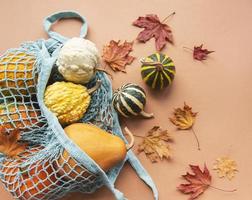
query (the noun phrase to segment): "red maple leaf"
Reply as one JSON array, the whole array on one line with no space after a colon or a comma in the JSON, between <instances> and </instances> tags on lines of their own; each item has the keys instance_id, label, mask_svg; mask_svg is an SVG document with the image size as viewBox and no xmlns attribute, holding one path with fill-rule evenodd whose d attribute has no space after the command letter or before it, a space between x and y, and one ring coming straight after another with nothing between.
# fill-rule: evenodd
<instances>
[{"instance_id":1,"label":"red maple leaf","mask_svg":"<svg viewBox=\"0 0 252 200\"><path fill-rule=\"evenodd\" d=\"M144 30L139 33L137 37L137 40L144 43L153 37L155 38L155 42L156 48L158 51L162 50L165 46L167 42L171 42L169 43L173 44L173 37L171 29L167 24L163 23L170 15L167 17L161 23L157 15L153 14L148 14L144 17L139 17L135 22L134 20L133 25L138 27L140 28L144 28ZM174 16L175 12L171 14L172 16L173 14Z\"/></svg>"},{"instance_id":2,"label":"red maple leaf","mask_svg":"<svg viewBox=\"0 0 252 200\"><path fill-rule=\"evenodd\" d=\"M191 174L187 172L187 174L182 176L188 183L186 184L181 184L177 187L179 191L180 191L185 194L190 194L190 198L187 200L192 200L197 198L199 195L203 194L206 189L210 186L211 182L211 176L208 169L207 168L205 164L204 169L204 171L200 171L202 170L197 166L193 165L189 165L191 169L194 174Z\"/></svg>"},{"instance_id":3,"label":"red maple leaf","mask_svg":"<svg viewBox=\"0 0 252 200\"><path fill-rule=\"evenodd\" d=\"M208 54L212 53L215 51L210 51L206 49L201 48L203 47L203 44L201 44L201 45L197 47L198 46L194 46L193 54L193 58L200 61L208 59L207 58Z\"/></svg>"}]
</instances>

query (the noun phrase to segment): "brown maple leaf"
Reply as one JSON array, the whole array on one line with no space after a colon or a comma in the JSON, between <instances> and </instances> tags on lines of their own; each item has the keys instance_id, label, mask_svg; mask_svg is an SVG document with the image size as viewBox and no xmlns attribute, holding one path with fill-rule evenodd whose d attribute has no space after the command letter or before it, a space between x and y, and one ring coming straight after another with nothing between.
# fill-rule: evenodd
<instances>
[{"instance_id":1,"label":"brown maple leaf","mask_svg":"<svg viewBox=\"0 0 252 200\"><path fill-rule=\"evenodd\" d=\"M128 42L126 41L122 44L120 44L120 41L117 42L113 40L111 40L109 44L104 46L103 50L103 54L102 57L106 64L111 67L113 71L119 71L126 72L125 70L125 66L131 64L135 58L135 57L129 55L129 54L132 50L133 42Z\"/></svg>"},{"instance_id":2,"label":"brown maple leaf","mask_svg":"<svg viewBox=\"0 0 252 200\"><path fill-rule=\"evenodd\" d=\"M173 44L173 37L171 29L168 25L163 22L170 16L175 14L175 12L173 13L167 17L161 22L160 21L158 16L154 14L148 14L144 17L140 17L136 20L133 23L134 26L136 26L140 28L144 28L144 30L139 33L137 37L137 40L144 43L149 40L153 37L155 38L155 42L156 48L158 51L161 51L165 46L167 42L171 42L169 43Z\"/></svg>"},{"instance_id":3,"label":"brown maple leaf","mask_svg":"<svg viewBox=\"0 0 252 200\"><path fill-rule=\"evenodd\" d=\"M192 200L197 198L200 195L204 193L206 189L208 189L211 183L211 176L208 169L206 165L204 167L204 171L203 171L198 167L200 166L193 165L189 165L193 173L194 174L191 174L187 172L187 174L182 176L188 183L184 184L181 184L177 187L179 191L180 191L185 194L190 194L190 198L187 200Z\"/></svg>"},{"instance_id":4,"label":"brown maple leaf","mask_svg":"<svg viewBox=\"0 0 252 200\"><path fill-rule=\"evenodd\" d=\"M147 136L143 137L143 141L142 142L138 147L138 151L140 152L144 152L149 159L153 162L157 162L160 158L161 161L163 158L169 159L171 155L170 148L167 142L169 142L173 140L172 136L171 135L167 130L162 130L159 126L155 126L148 132Z\"/></svg>"},{"instance_id":5,"label":"brown maple leaf","mask_svg":"<svg viewBox=\"0 0 252 200\"><path fill-rule=\"evenodd\" d=\"M0 126L0 152L9 157L15 157L17 156L25 150L28 144L22 143L19 141L21 137L20 135L20 131L19 129L15 129L11 131L8 133L6 128L4 126Z\"/></svg>"},{"instance_id":6,"label":"brown maple leaf","mask_svg":"<svg viewBox=\"0 0 252 200\"><path fill-rule=\"evenodd\" d=\"M173 117L169 118L172 123L180 130L186 130L191 129L197 141L198 149L199 150L200 150L200 146L198 138L193 128L194 123L197 115L197 113L193 112L192 113L192 108L185 103L183 108L176 108L173 113Z\"/></svg>"},{"instance_id":7,"label":"brown maple leaf","mask_svg":"<svg viewBox=\"0 0 252 200\"><path fill-rule=\"evenodd\" d=\"M197 47L198 46L194 46L193 54L193 58L200 61L208 59L207 58L208 54L212 53L215 51L210 51L206 49L203 49L203 44L201 44L201 45Z\"/></svg>"}]
</instances>

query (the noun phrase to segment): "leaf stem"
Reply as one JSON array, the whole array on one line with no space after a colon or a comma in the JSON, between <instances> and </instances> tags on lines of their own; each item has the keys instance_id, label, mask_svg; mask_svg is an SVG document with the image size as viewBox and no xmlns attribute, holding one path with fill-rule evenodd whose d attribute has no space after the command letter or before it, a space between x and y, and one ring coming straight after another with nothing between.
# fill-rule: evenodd
<instances>
[{"instance_id":1,"label":"leaf stem","mask_svg":"<svg viewBox=\"0 0 252 200\"><path fill-rule=\"evenodd\" d=\"M185 49L189 49L187 50L193 51L193 49L187 47L182 47Z\"/></svg>"},{"instance_id":2,"label":"leaf stem","mask_svg":"<svg viewBox=\"0 0 252 200\"><path fill-rule=\"evenodd\" d=\"M227 190L221 189L211 185L207 185L210 187L214 189L219 190L225 192L233 192L237 191L237 189L229 190Z\"/></svg>"},{"instance_id":3,"label":"leaf stem","mask_svg":"<svg viewBox=\"0 0 252 200\"><path fill-rule=\"evenodd\" d=\"M172 13L163 19L161 23L163 23L170 17L176 14L176 12L174 12Z\"/></svg>"},{"instance_id":4,"label":"leaf stem","mask_svg":"<svg viewBox=\"0 0 252 200\"><path fill-rule=\"evenodd\" d=\"M132 134L134 137L145 138L144 136L143 136Z\"/></svg>"},{"instance_id":5,"label":"leaf stem","mask_svg":"<svg viewBox=\"0 0 252 200\"><path fill-rule=\"evenodd\" d=\"M197 142L198 151L199 150L201 150L199 140L192 126L191 129Z\"/></svg>"}]
</instances>

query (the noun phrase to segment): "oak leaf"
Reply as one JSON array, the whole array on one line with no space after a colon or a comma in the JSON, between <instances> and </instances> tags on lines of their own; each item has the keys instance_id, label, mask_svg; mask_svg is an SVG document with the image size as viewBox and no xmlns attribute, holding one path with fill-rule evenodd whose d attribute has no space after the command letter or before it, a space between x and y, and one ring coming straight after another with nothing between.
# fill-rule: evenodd
<instances>
[{"instance_id":1,"label":"oak leaf","mask_svg":"<svg viewBox=\"0 0 252 200\"><path fill-rule=\"evenodd\" d=\"M131 64L135 58L135 57L129 55L129 54L132 50L133 42L128 42L126 41L122 44L120 44L120 41L117 41L111 40L109 44L104 46L103 50L103 54L102 57L106 64L111 67L113 71L119 71L126 72L125 70L125 66Z\"/></svg>"},{"instance_id":2,"label":"oak leaf","mask_svg":"<svg viewBox=\"0 0 252 200\"><path fill-rule=\"evenodd\" d=\"M225 156L225 157L218 158L214 164L214 165L213 169L217 171L218 176L221 178L226 177L230 180L235 176L235 174L238 170L237 171L237 166L236 162L228 157Z\"/></svg>"},{"instance_id":3,"label":"oak leaf","mask_svg":"<svg viewBox=\"0 0 252 200\"><path fill-rule=\"evenodd\" d=\"M138 27L140 28L144 28L144 30L139 33L137 37L137 40L144 43L149 40L153 37L155 38L155 42L156 48L158 51L162 50L165 46L167 42L173 44L173 37L171 29L168 25L163 22L170 16L166 17L161 23L158 16L154 14L148 14L144 17L140 17L136 20L133 23L133 25ZM175 12L171 14L172 16L173 14L174 16Z\"/></svg>"},{"instance_id":4,"label":"oak leaf","mask_svg":"<svg viewBox=\"0 0 252 200\"><path fill-rule=\"evenodd\" d=\"M212 53L215 51L210 51L206 49L203 49L203 44L199 45L201 46L194 46L193 54L193 58L200 61L208 59L207 58L208 54Z\"/></svg>"},{"instance_id":5,"label":"oak leaf","mask_svg":"<svg viewBox=\"0 0 252 200\"><path fill-rule=\"evenodd\" d=\"M184 184L181 184L177 187L179 191L180 191L185 194L190 194L190 198L187 200L192 200L197 198L197 197L205 192L205 190L207 190L211 183L211 176L208 169L206 165L204 167L204 171L203 171L198 167L200 166L193 165L189 165L193 173L194 174L191 174L187 172L187 174L182 176L188 183Z\"/></svg>"},{"instance_id":6,"label":"oak leaf","mask_svg":"<svg viewBox=\"0 0 252 200\"><path fill-rule=\"evenodd\" d=\"M143 137L143 141L142 142L138 147L138 151L140 152L144 152L149 159L153 162L157 162L160 158L161 161L163 158L169 159L171 155L171 152L168 142L171 142L173 139L171 135L167 130L162 130L159 126L155 126L148 132L147 136Z\"/></svg>"},{"instance_id":7,"label":"oak leaf","mask_svg":"<svg viewBox=\"0 0 252 200\"><path fill-rule=\"evenodd\" d=\"M7 129L3 126L0 126L0 152L9 157L16 157L26 149L27 145L26 143L21 143L20 140L21 138L19 129L15 129L11 131L8 133Z\"/></svg>"}]
</instances>

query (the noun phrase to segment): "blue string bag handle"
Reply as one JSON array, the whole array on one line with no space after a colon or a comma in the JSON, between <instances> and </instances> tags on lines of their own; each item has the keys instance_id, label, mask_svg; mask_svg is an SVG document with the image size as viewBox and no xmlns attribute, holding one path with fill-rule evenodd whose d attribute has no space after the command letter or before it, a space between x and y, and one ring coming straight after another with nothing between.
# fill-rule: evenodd
<instances>
[{"instance_id":1,"label":"blue string bag handle","mask_svg":"<svg viewBox=\"0 0 252 200\"><path fill-rule=\"evenodd\" d=\"M86 18L82 16L77 12L73 11L64 11L60 12L54 13L53 14L44 19L43 25L45 30L51 38L55 39L63 43L64 42L70 38L65 37L58 33L51 30L50 30L52 25L56 22L61 19L68 19L75 18L79 19L83 23L81 27L80 34L79 38L80 37L82 38L86 36L88 28L88 26Z\"/></svg>"}]
</instances>

